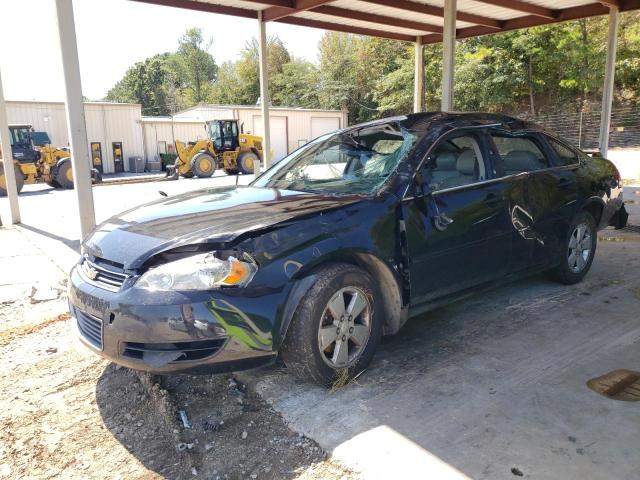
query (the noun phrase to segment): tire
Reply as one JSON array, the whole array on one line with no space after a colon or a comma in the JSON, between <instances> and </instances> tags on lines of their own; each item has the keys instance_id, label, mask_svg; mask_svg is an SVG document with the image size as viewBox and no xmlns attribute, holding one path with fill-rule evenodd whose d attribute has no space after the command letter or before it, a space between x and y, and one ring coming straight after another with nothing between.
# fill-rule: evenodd
<instances>
[{"instance_id":1,"label":"tire","mask_svg":"<svg viewBox=\"0 0 640 480\"><path fill-rule=\"evenodd\" d=\"M182 175L185 178L189 179L194 177L195 176L193 171L189 171Z\"/></svg>"},{"instance_id":2,"label":"tire","mask_svg":"<svg viewBox=\"0 0 640 480\"><path fill-rule=\"evenodd\" d=\"M589 271L595 255L597 244L597 230L596 223L592 215L585 211L581 211L574 219L568 229L563 245L563 252L561 262L558 266L551 271L552 277L558 282L569 285L577 283L581 281Z\"/></svg>"},{"instance_id":3,"label":"tire","mask_svg":"<svg viewBox=\"0 0 640 480\"><path fill-rule=\"evenodd\" d=\"M61 160L57 167L55 178L56 183L62 188L67 189L72 189L74 185L73 180L73 175L71 162L69 158Z\"/></svg>"},{"instance_id":4,"label":"tire","mask_svg":"<svg viewBox=\"0 0 640 480\"><path fill-rule=\"evenodd\" d=\"M24 176L18 165L14 165L14 172L16 180L16 185L17 193L20 193L24 185ZM7 197L6 182L6 178L4 175L4 164L0 163L0 197Z\"/></svg>"},{"instance_id":5,"label":"tire","mask_svg":"<svg viewBox=\"0 0 640 480\"><path fill-rule=\"evenodd\" d=\"M232 169L224 168L224 172L228 175L237 175L239 173L237 169Z\"/></svg>"},{"instance_id":6,"label":"tire","mask_svg":"<svg viewBox=\"0 0 640 480\"><path fill-rule=\"evenodd\" d=\"M54 179L50 181L46 181L45 183L49 186L53 188L60 188L60 186Z\"/></svg>"},{"instance_id":7,"label":"tire","mask_svg":"<svg viewBox=\"0 0 640 480\"><path fill-rule=\"evenodd\" d=\"M297 308L281 349L281 353L285 364L290 371L303 380L311 380L325 386L336 386L343 385L363 371L369 364L380 341L382 332L383 310L381 295L375 283L368 274L359 268L346 264L331 264L316 271L317 280L303 298ZM348 313L355 296L361 299L357 302L363 309L354 319L347 318L340 323L340 312ZM346 308L341 308L338 298L342 298ZM360 345L354 340L358 337ZM363 307L362 299L366 302ZM345 357L345 344L347 348ZM333 307L329 307L330 301Z\"/></svg>"},{"instance_id":8,"label":"tire","mask_svg":"<svg viewBox=\"0 0 640 480\"><path fill-rule=\"evenodd\" d=\"M200 178L208 178L212 176L215 171L215 159L210 155L206 153L198 153L192 158L191 163L191 170L194 174Z\"/></svg>"},{"instance_id":9,"label":"tire","mask_svg":"<svg viewBox=\"0 0 640 480\"><path fill-rule=\"evenodd\" d=\"M255 153L251 152L243 152L238 156L237 161L238 170L244 174L253 174L255 162L260 162L259 157Z\"/></svg>"}]
</instances>

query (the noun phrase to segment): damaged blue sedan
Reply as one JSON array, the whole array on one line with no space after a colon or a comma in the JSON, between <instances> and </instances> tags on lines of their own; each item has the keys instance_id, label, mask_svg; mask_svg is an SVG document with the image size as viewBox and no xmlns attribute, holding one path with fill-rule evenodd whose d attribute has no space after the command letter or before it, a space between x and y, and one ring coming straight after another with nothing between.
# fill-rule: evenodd
<instances>
[{"instance_id":1,"label":"damaged blue sedan","mask_svg":"<svg viewBox=\"0 0 640 480\"><path fill-rule=\"evenodd\" d=\"M127 367L161 373L214 372L251 368L271 363L280 354L289 371L327 386L339 375L357 376L370 363L382 335L395 334L408 318L487 287L533 273L546 272L565 285L579 282L588 272L596 251L598 230L610 225L620 228L626 224L620 175L612 163L599 157L592 157L530 123L497 114L423 113L370 122L325 135L296 150L248 186L211 188L161 199L123 213L104 222L83 242L82 256L70 275L70 308L81 340L96 353Z\"/></svg>"}]
</instances>

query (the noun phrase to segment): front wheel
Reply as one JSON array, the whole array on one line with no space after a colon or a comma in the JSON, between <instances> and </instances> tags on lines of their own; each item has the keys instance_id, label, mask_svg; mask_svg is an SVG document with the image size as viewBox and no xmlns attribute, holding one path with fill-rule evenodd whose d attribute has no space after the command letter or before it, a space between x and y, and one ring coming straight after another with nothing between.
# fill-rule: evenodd
<instances>
[{"instance_id":1,"label":"front wheel","mask_svg":"<svg viewBox=\"0 0 640 480\"><path fill-rule=\"evenodd\" d=\"M582 280L589 270L594 259L597 243L597 232L596 223L592 215L585 211L579 213L569 227L563 246L563 255L560 264L551 272L553 277L558 281L565 284L573 284Z\"/></svg>"},{"instance_id":2,"label":"front wheel","mask_svg":"<svg viewBox=\"0 0 640 480\"><path fill-rule=\"evenodd\" d=\"M283 359L288 369L301 378L306 380L310 379L325 386L343 384L361 373L369 364L379 343L382 332L383 310L379 291L370 276L360 268L345 264L333 264L322 268L315 273L317 280L300 302L288 331L281 350Z\"/></svg>"},{"instance_id":3,"label":"front wheel","mask_svg":"<svg viewBox=\"0 0 640 480\"><path fill-rule=\"evenodd\" d=\"M196 176L200 178L208 178L212 176L215 170L215 159L210 155L206 153L197 153L193 158L191 162L191 169Z\"/></svg>"},{"instance_id":4,"label":"front wheel","mask_svg":"<svg viewBox=\"0 0 640 480\"><path fill-rule=\"evenodd\" d=\"M14 174L16 178L16 189L18 194L20 193L24 185L24 176L19 166L14 163ZM7 196L6 179L4 172L4 164L0 162L0 197L3 197Z\"/></svg>"}]
</instances>

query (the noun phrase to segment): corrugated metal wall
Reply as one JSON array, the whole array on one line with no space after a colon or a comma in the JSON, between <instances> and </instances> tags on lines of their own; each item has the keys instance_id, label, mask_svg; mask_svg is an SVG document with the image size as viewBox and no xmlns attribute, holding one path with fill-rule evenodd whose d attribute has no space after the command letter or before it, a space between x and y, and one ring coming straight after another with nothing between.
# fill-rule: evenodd
<instances>
[{"instance_id":1,"label":"corrugated metal wall","mask_svg":"<svg viewBox=\"0 0 640 480\"><path fill-rule=\"evenodd\" d=\"M142 122L147 161L159 161L159 154L161 153L158 147L160 142L165 142L166 146L172 145L175 140L188 141L194 141L201 138L205 138L206 134L203 121L186 122L182 120L175 120L172 122L170 118L160 119L149 117L144 117Z\"/></svg>"},{"instance_id":2,"label":"corrugated metal wall","mask_svg":"<svg viewBox=\"0 0 640 480\"><path fill-rule=\"evenodd\" d=\"M141 106L137 104L120 104L96 102L86 102L85 107L85 115L89 148L92 142L100 142L103 159L104 173L112 173L114 169L112 142L122 142L126 171L129 166L128 158L132 156L144 157L144 148L141 123ZM61 147L69 145L68 134L64 104L55 102L22 102L8 101L7 110L9 123L30 123L36 131L47 131L53 145Z\"/></svg>"}]
</instances>

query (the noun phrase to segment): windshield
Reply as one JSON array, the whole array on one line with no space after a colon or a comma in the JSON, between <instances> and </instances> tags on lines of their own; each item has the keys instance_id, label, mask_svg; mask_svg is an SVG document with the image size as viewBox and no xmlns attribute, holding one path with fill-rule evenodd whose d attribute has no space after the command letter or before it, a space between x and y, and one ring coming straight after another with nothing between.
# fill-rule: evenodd
<instances>
[{"instance_id":1,"label":"windshield","mask_svg":"<svg viewBox=\"0 0 640 480\"><path fill-rule=\"evenodd\" d=\"M353 194L370 194L377 190L394 171L397 165L406 158L416 140L416 136L403 129L398 122L390 122L333 133L320 137L288 156L254 182L253 186L324 193Z\"/></svg>"}]
</instances>

